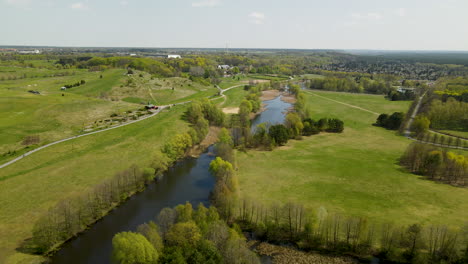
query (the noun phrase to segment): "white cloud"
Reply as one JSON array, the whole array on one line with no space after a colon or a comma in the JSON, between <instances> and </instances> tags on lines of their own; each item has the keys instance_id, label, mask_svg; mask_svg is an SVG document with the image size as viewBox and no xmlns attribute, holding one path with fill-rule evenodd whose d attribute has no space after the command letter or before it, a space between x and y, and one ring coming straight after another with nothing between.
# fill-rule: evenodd
<instances>
[{"instance_id":1,"label":"white cloud","mask_svg":"<svg viewBox=\"0 0 468 264\"><path fill-rule=\"evenodd\" d=\"M192 3L192 7L212 7L220 5L220 0L203 0L201 1Z\"/></svg>"},{"instance_id":2,"label":"white cloud","mask_svg":"<svg viewBox=\"0 0 468 264\"><path fill-rule=\"evenodd\" d=\"M264 13L257 12L253 12L249 14L250 22L256 24L263 24L266 17Z\"/></svg>"},{"instance_id":3,"label":"white cloud","mask_svg":"<svg viewBox=\"0 0 468 264\"><path fill-rule=\"evenodd\" d=\"M78 3L73 3L70 7L73 9L77 9L82 10L87 9L87 7L84 3L80 2L76 2Z\"/></svg>"},{"instance_id":4,"label":"white cloud","mask_svg":"<svg viewBox=\"0 0 468 264\"><path fill-rule=\"evenodd\" d=\"M121 2L120 0L120 5L123 6L127 6L128 5L128 1L124 0L122 0Z\"/></svg>"},{"instance_id":5,"label":"white cloud","mask_svg":"<svg viewBox=\"0 0 468 264\"><path fill-rule=\"evenodd\" d=\"M407 10L404 8L400 8L396 10L396 14L401 17L402 17L406 16Z\"/></svg>"}]
</instances>

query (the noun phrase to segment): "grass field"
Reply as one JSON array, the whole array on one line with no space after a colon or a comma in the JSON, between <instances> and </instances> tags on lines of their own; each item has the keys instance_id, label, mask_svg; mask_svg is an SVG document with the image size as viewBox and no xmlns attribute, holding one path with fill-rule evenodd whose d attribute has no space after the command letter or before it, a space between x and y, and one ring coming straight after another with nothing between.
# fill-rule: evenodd
<instances>
[{"instance_id":1,"label":"grass field","mask_svg":"<svg viewBox=\"0 0 468 264\"><path fill-rule=\"evenodd\" d=\"M83 192L107 178L111 177L117 172L127 168L133 164L148 166L156 151L172 136L183 131L188 128L188 124L180 119L185 107L177 106L168 111L164 111L154 117L128 126L73 140L50 147L25 158L5 168L0 170L0 235L0 263L15 263L40 257L21 254L16 252L15 248L25 239L31 236L31 229L38 216L61 199Z\"/></svg>"},{"instance_id":2,"label":"grass field","mask_svg":"<svg viewBox=\"0 0 468 264\"><path fill-rule=\"evenodd\" d=\"M463 131L447 130L440 130L440 132L448 134L455 136L466 138L468 138L468 132Z\"/></svg>"},{"instance_id":3,"label":"grass field","mask_svg":"<svg viewBox=\"0 0 468 264\"><path fill-rule=\"evenodd\" d=\"M112 69L101 72L91 72L79 69L67 70L53 70L53 62L49 62L48 68L30 68L6 66L0 66L0 131L0 163L10 160L31 149L20 144L26 136L39 136L41 145L78 134L87 126L92 124L97 120L108 118L113 114L119 114L129 110L135 110L141 108L143 103L151 102L156 105L163 104L170 104L215 95L219 91L213 86L204 86L183 78L152 78L150 74L142 72L138 72L132 76L127 76L125 70L119 69ZM85 79L86 84L64 91L59 90L62 86L78 82ZM23 76L25 73L27 78L13 79L12 76ZM32 94L27 90L38 90L40 94ZM69 72L63 76L54 76L63 74Z\"/></svg>"},{"instance_id":4,"label":"grass field","mask_svg":"<svg viewBox=\"0 0 468 264\"><path fill-rule=\"evenodd\" d=\"M226 97L225 103L220 106L224 107L239 107L240 104L245 97L248 93L248 91L246 91L242 88L244 87L238 87L234 88L225 92L224 94Z\"/></svg>"},{"instance_id":5,"label":"grass field","mask_svg":"<svg viewBox=\"0 0 468 264\"><path fill-rule=\"evenodd\" d=\"M237 152L241 194L263 203L285 202L291 201L303 204L314 210L324 208L330 213L358 216L364 216L375 222L392 221L399 224L408 224L418 222L425 224L433 223L460 226L465 224L468 217L468 190L425 180L416 175L405 172L398 164L398 160L406 148L410 141L392 131L372 126L378 115L308 94L306 96L312 111L313 118L336 117L345 121L345 131L341 134L331 134L325 133L305 138L300 141L290 141L288 145L272 151L261 151ZM321 96L366 108L375 113L392 113L396 111L406 111L410 102L393 102L386 100L382 96L372 95L324 92L312 92Z\"/></svg>"}]
</instances>

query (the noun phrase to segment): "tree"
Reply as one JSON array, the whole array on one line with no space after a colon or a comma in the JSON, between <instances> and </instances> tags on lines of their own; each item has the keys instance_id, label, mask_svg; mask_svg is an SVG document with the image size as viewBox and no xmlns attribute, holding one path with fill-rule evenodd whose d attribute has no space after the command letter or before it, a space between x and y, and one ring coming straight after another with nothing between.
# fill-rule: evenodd
<instances>
[{"instance_id":1,"label":"tree","mask_svg":"<svg viewBox=\"0 0 468 264\"><path fill-rule=\"evenodd\" d=\"M169 231L166 238L168 246L175 246L185 248L194 248L199 241L202 237L200 230L196 224L192 221L187 222L178 223L173 226Z\"/></svg>"},{"instance_id":2,"label":"tree","mask_svg":"<svg viewBox=\"0 0 468 264\"><path fill-rule=\"evenodd\" d=\"M149 264L156 263L158 259L159 255L155 248L151 244L143 235L137 233L129 232L122 232L115 235L112 240L113 251L112 254L113 258L117 263L124 264L136 264L134 263L144 264L148 263Z\"/></svg>"},{"instance_id":3,"label":"tree","mask_svg":"<svg viewBox=\"0 0 468 264\"><path fill-rule=\"evenodd\" d=\"M274 125L269 128L269 134L270 138L272 138L277 145L282 145L286 144L290 136L289 133L288 129L282 124L277 124L279 125Z\"/></svg>"},{"instance_id":4,"label":"tree","mask_svg":"<svg viewBox=\"0 0 468 264\"><path fill-rule=\"evenodd\" d=\"M417 116L414 121L412 125L412 130L418 135L425 133L429 130L430 122L428 118L423 116Z\"/></svg>"},{"instance_id":5,"label":"tree","mask_svg":"<svg viewBox=\"0 0 468 264\"><path fill-rule=\"evenodd\" d=\"M318 129L321 131L325 131L327 129L328 125L328 120L327 118L323 118L319 120L317 124Z\"/></svg>"},{"instance_id":6,"label":"tree","mask_svg":"<svg viewBox=\"0 0 468 264\"><path fill-rule=\"evenodd\" d=\"M388 129L395 130L399 129L404 118L404 113L400 112L394 112L393 114L388 117L386 128Z\"/></svg>"},{"instance_id":7,"label":"tree","mask_svg":"<svg viewBox=\"0 0 468 264\"><path fill-rule=\"evenodd\" d=\"M137 227L137 232L143 235L153 246L158 252L162 251L164 246L161 238L159 234L158 227L153 221L148 222L150 223L146 223L141 225Z\"/></svg>"},{"instance_id":8,"label":"tree","mask_svg":"<svg viewBox=\"0 0 468 264\"><path fill-rule=\"evenodd\" d=\"M386 127L387 123L389 117L388 114L381 114L377 119L376 124L377 126Z\"/></svg>"},{"instance_id":9,"label":"tree","mask_svg":"<svg viewBox=\"0 0 468 264\"><path fill-rule=\"evenodd\" d=\"M304 126L300 117L297 113L293 112L291 112L287 114L285 122L286 127L290 130L290 136L293 137L300 135L301 135Z\"/></svg>"},{"instance_id":10,"label":"tree","mask_svg":"<svg viewBox=\"0 0 468 264\"><path fill-rule=\"evenodd\" d=\"M344 129L344 122L338 119L329 119L328 122L328 127L326 131L329 132L338 133L342 133Z\"/></svg>"},{"instance_id":11,"label":"tree","mask_svg":"<svg viewBox=\"0 0 468 264\"><path fill-rule=\"evenodd\" d=\"M218 142L220 143L227 144L227 145L232 147L233 145L233 141L229 131L225 128L222 128L218 136Z\"/></svg>"}]
</instances>

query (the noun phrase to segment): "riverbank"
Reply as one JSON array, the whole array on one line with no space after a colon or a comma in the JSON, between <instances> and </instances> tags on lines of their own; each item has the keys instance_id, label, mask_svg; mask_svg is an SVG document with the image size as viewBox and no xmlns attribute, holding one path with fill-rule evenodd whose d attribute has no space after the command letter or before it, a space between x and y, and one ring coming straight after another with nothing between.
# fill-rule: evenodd
<instances>
[{"instance_id":1,"label":"riverbank","mask_svg":"<svg viewBox=\"0 0 468 264\"><path fill-rule=\"evenodd\" d=\"M320 264L324 263L331 264L356 264L360 262L348 257L334 256L327 256L314 253L301 251L292 247L275 245L264 242L254 240L248 241L248 246L255 252L260 255L262 259L266 259L262 263L288 264L292 263L299 264Z\"/></svg>"}]
</instances>

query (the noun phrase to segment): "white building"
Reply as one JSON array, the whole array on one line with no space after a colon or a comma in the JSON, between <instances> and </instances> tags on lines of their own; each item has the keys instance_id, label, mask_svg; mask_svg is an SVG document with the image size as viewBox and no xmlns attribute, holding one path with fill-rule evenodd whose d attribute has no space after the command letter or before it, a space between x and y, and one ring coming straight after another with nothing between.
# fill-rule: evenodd
<instances>
[{"instance_id":1,"label":"white building","mask_svg":"<svg viewBox=\"0 0 468 264\"><path fill-rule=\"evenodd\" d=\"M170 54L166 57L169 59L179 59L182 57L180 55L174 54Z\"/></svg>"},{"instance_id":2,"label":"white building","mask_svg":"<svg viewBox=\"0 0 468 264\"><path fill-rule=\"evenodd\" d=\"M227 70L231 69L232 68L228 65L218 65L218 69Z\"/></svg>"},{"instance_id":3,"label":"white building","mask_svg":"<svg viewBox=\"0 0 468 264\"><path fill-rule=\"evenodd\" d=\"M18 53L23 54L37 54L41 53L40 51L36 49L37 50L30 50L18 51Z\"/></svg>"}]
</instances>

